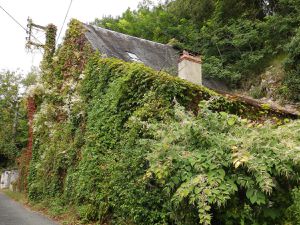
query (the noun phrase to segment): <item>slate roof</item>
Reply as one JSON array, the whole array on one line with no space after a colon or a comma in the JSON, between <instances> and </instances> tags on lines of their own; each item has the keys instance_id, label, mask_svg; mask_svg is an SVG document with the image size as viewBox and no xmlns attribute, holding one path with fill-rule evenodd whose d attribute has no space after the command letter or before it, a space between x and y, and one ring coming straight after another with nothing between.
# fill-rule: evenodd
<instances>
[{"instance_id":1,"label":"slate roof","mask_svg":"<svg viewBox=\"0 0 300 225\"><path fill-rule=\"evenodd\" d=\"M86 30L85 36L91 44L94 49L99 51L102 54L107 57L112 57L121 59L125 61L134 61L141 62L150 67L156 70L161 71L159 70L173 71L177 76L178 66L178 62L180 57L180 53L171 46L154 42L113 31L103 28L87 24L83 24ZM227 90L227 86L222 82L215 80L203 78L203 85L209 88L217 90Z\"/></svg>"},{"instance_id":2,"label":"slate roof","mask_svg":"<svg viewBox=\"0 0 300 225\"><path fill-rule=\"evenodd\" d=\"M106 29L90 25L84 24L87 31L85 35L86 37L92 45L94 49L99 50L99 52L109 57L113 57L121 59L125 61L139 61L152 68L158 70L162 70L168 68L173 68L177 69L177 65L179 57L179 53L169 45L162 44L135 37L127 35Z\"/></svg>"}]
</instances>

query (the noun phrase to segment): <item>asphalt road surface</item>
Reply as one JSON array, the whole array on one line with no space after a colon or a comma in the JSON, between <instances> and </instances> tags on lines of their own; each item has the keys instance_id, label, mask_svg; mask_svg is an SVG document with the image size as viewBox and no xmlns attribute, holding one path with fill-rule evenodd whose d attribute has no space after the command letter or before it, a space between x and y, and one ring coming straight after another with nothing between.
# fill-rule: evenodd
<instances>
[{"instance_id":1,"label":"asphalt road surface","mask_svg":"<svg viewBox=\"0 0 300 225\"><path fill-rule=\"evenodd\" d=\"M58 225L58 224L52 221L47 218L36 212L33 212L28 209L24 208L23 206L16 202L15 202L7 197L2 193L0 193L0 225Z\"/></svg>"}]
</instances>

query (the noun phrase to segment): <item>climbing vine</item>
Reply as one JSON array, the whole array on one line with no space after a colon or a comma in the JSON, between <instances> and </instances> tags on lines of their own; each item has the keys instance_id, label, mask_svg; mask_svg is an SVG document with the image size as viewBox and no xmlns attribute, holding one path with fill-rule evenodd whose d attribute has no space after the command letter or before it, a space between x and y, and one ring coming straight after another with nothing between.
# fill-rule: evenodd
<instances>
[{"instance_id":1,"label":"climbing vine","mask_svg":"<svg viewBox=\"0 0 300 225\"><path fill-rule=\"evenodd\" d=\"M17 185L18 190L23 191L27 190L28 186L28 182L27 180L29 172L29 167L32 156L32 151L34 138L33 133L33 123L34 115L36 111L36 107L34 99L34 96L29 96L27 99L27 108L28 128L28 139L27 148L23 150L22 154L21 155L18 159L19 169L19 177Z\"/></svg>"},{"instance_id":2,"label":"climbing vine","mask_svg":"<svg viewBox=\"0 0 300 225\"><path fill-rule=\"evenodd\" d=\"M44 51L43 59L41 63L41 68L43 69L44 73L49 73L51 70L52 66L53 56L55 52L56 46L56 36L57 28L55 25L51 24L49 24L46 28L45 33L46 31L46 35L45 44L43 47Z\"/></svg>"},{"instance_id":3,"label":"climbing vine","mask_svg":"<svg viewBox=\"0 0 300 225\"><path fill-rule=\"evenodd\" d=\"M260 224L289 219L285 215L285 209L293 206L292 191L298 183L299 163L299 121L280 126L267 122L285 116L266 107L254 106L247 103L228 99L204 87L195 85L162 72L158 72L138 63L128 63L115 59L100 58L100 53L94 52L84 36L84 29L80 22L73 20L70 24L63 44L55 53L52 59L53 69L45 73L42 80L35 90L36 113L33 120L34 138L28 183L28 195L30 200L34 202L48 201L55 202L62 207L73 206L83 222L96 221L100 223L110 222L114 224L200 224L224 223L233 224L237 221L246 224L253 223ZM281 132L286 136L283 140ZM266 216L266 208L270 215Z\"/></svg>"}]
</instances>

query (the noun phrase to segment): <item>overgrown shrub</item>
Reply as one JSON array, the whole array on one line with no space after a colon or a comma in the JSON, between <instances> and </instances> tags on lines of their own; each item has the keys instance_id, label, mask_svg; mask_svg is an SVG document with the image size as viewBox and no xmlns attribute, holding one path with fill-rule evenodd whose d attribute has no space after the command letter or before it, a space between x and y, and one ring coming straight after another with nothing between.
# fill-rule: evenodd
<instances>
[{"instance_id":1,"label":"overgrown shrub","mask_svg":"<svg viewBox=\"0 0 300 225\"><path fill-rule=\"evenodd\" d=\"M191 221L180 224L209 224L239 224L259 224L284 223L285 209L291 204L292 190L299 183L299 155L300 151L299 144L300 138L298 134L300 127L299 121L275 129L270 125L265 125L261 127L252 127L248 122L237 117L226 113L214 113L203 106L200 114L196 117L187 113L181 108L175 108L175 120L164 123L146 124L154 138L140 141L150 144L150 150L147 156L149 167L144 177L150 182L155 180L165 193L171 197L167 200L172 207L170 215L174 221ZM191 217L190 207L195 207L194 215L198 213L199 218ZM294 213L298 213L297 208Z\"/></svg>"},{"instance_id":2,"label":"overgrown shrub","mask_svg":"<svg viewBox=\"0 0 300 225\"><path fill-rule=\"evenodd\" d=\"M300 222L300 192L299 188L295 188L292 192L292 199L293 203L287 210L287 220L289 223L290 224L299 224Z\"/></svg>"},{"instance_id":3,"label":"overgrown shrub","mask_svg":"<svg viewBox=\"0 0 300 225\"><path fill-rule=\"evenodd\" d=\"M300 65L299 67L300 59L300 29L298 29L296 34L292 40L286 47L288 54L288 56L285 62L285 66L286 74L284 81L285 86L288 90L286 92L287 97L292 100L296 101L300 101Z\"/></svg>"},{"instance_id":4,"label":"overgrown shrub","mask_svg":"<svg viewBox=\"0 0 300 225\"><path fill-rule=\"evenodd\" d=\"M278 128L270 124L258 125L260 122L279 114L270 113L266 107L255 107L248 104L229 100L204 87L195 85L162 72L158 72L138 63L127 63L114 59L101 59L97 53L87 56L90 52L84 42L80 42L84 47L77 46L77 37L82 40L82 34L74 29L79 24L75 21L71 25L65 45L57 53L57 66L54 62L55 75L53 83L47 83L48 77L44 83L45 88L34 119L34 145L29 178L29 199L34 202L59 199L54 207L73 206L84 223L91 221L115 224L195 224L224 223L233 224L237 221L259 223L275 221L274 212L281 216L284 215L283 209L291 205L291 190L298 182L299 121ZM241 119L238 115L251 118L252 120ZM76 50L78 58L69 53ZM197 105L205 99L205 104ZM273 216L265 216L268 212Z\"/></svg>"},{"instance_id":5,"label":"overgrown shrub","mask_svg":"<svg viewBox=\"0 0 300 225\"><path fill-rule=\"evenodd\" d=\"M262 87L264 86L260 85L258 86L252 86L249 91L250 96L256 99L258 99L262 98L266 96L266 90Z\"/></svg>"},{"instance_id":6,"label":"overgrown shrub","mask_svg":"<svg viewBox=\"0 0 300 225\"><path fill-rule=\"evenodd\" d=\"M238 220L245 223L249 222L274 221L275 217L264 216L266 207L272 214L284 215L284 207L291 205L290 192L286 192L285 182L292 188L297 183L298 163L296 156L300 153L297 148L299 127L297 123L278 128L267 125L260 128L253 128L251 123L226 113L214 113L206 107L216 110L238 111L235 105L231 105L223 99L210 99L213 93L204 88L198 87L165 74L159 74L139 64L129 64L110 59L99 59L97 55L89 61L85 72L85 77L79 86L81 100L73 104L67 120L61 121L59 116L60 108L45 101L35 119L36 134L35 139L34 158L32 162L29 196L32 200L37 201L43 198L62 198L64 203L76 205L82 221L97 220L101 222L110 221L117 224L192 224L201 223L208 224L215 221L228 222ZM199 115L195 116L180 108L173 106L180 103L188 109L193 109L193 99L197 96L201 99L208 99L207 106L201 105ZM282 138L281 131L289 140ZM240 213L234 213L238 208Z\"/></svg>"}]
</instances>

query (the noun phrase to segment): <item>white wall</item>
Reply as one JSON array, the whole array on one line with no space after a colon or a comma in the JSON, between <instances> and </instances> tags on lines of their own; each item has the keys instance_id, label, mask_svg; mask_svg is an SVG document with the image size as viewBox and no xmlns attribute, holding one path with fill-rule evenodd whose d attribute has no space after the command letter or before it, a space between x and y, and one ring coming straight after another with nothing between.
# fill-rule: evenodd
<instances>
[{"instance_id":1,"label":"white wall","mask_svg":"<svg viewBox=\"0 0 300 225\"><path fill-rule=\"evenodd\" d=\"M10 171L5 171L1 174L1 178L0 187L2 189L9 188L10 182Z\"/></svg>"},{"instance_id":2,"label":"white wall","mask_svg":"<svg viewBox=\"0 0 300 225\"><path fill-rule=\"evenodd\" d=\"M12 183L17 181L19 174L17 170L14 170L10 171L4 171L1 175L0 185L0 189L5 189L10 188L12 190L14 185L11 185Z\"/></svg>"},{"instance_id":3,"label":"white wall","mask_svg":"<svg viewBox=\"0 0 300 225\"><path fill-rule=\"evenodd\" d=\"M10 178L10 182L9 189L12 191L16 191L16 183L19 176L19 172L16 170L12 171L11 170Z\"/></svg>"},{"instance_id":4,"label":"white wall","mask_svg":"<svg viewBox=\"0 0 300 225\"><path fill-rule=\"evenodd\" d=\"M186 80L199 85L202 85L202 68L201 63L199 63L185 59L183 59L178 65L178 69L179 77Z\"/></svg>"}]
</instances>

